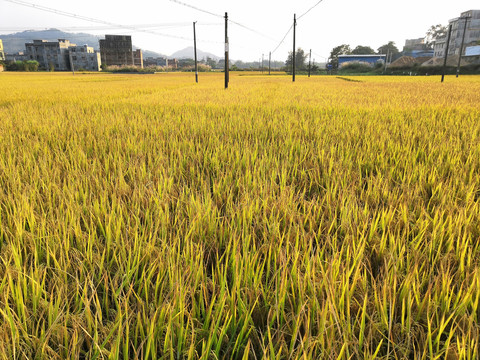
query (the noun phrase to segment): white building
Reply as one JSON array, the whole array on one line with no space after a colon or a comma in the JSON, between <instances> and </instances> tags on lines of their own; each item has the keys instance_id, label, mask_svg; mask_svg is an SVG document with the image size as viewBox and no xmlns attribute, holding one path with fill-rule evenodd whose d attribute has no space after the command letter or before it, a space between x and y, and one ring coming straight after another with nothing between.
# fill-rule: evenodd
<instances>
[{"instance_id":1,"label":"white building","mask_svg":"<svg viewBox=\"0 0 480 360\"><path fill-rule=\"evenodd\" d=\"M99 52L95 52L93 48L86 45L82 46L70 46L68 49L71 62L74 66L74 70L79 70L100 71L101 63L101 57Z\"/></svg>"},{"instance_id":2,"label":"white building","mask_svg":"<svg viewBox=\"0 0 480 360\"><path fill-rule=\"evenodd\" d=\"M452 25L452 29L449 47L448 55L459 55L466 22L466 28L462 55L464 55L466 47L477 45L480 40L480 10L470 10L462 13L459 17L449 20L449 24ZM446 46L446 38L443 38L436 41L434 47L434 57L444 57Z\"/></svg>"},{"instance_id":3,"label":"white building","mask_svg":"<svg viewBox=\"0 0 480 360\"><path fill-rule=\"evenodd\" d=\"M99 71L101 65L100 54L95 52L93 48L86 45L82 46L78 46L65 39L58 39L58 42L42 40L35 40L31 43L25 43L26 49L25 56L27 60L35 60L39 62L40 67L48 70L63 71L67 71L72 70L72 65L75 70L81 69L95 71Z\"/></svg>"},{"instance_id":4,"label":"white building","mask_svg":"<svg viewBox=\"0 0 480 360\"><path fill-rule=\"evenodd\" d=\"M70 70L70 66L68 48L71 46L75 46L75 44L70 44L69 40L59 39L58 42L53 42L45 40L35 40L31 43L25 43L27 60L35 60L39 62L39 66L47 70L51 69L61 71Z\"/></svg>"}]
</instances>

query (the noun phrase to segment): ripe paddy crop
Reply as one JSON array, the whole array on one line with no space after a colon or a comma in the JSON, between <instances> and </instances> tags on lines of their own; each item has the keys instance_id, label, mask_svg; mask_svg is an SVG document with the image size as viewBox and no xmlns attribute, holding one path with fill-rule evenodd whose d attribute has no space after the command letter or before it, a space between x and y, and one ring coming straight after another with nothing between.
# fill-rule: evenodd
<instances>
[{"instance_id":1,"label":"ripe paddy crop","mask_svg":"<svg viewBox=\"0 0 480 360\"><path fill-rule=\"evenodd\" d=\"M382 358L471 359L479 358L480 318L480 77L449 78L441 85L437 77L360 77L358 83L332 77L299 77L294 85L286 76L232 76L229 90L224 91L222 74L202 74L197 85L190 74L131 75L81 74L0 74L0 359L195 359L200 358L285 359L289 358L364 359Z\"/></svg>"}]
</instances>

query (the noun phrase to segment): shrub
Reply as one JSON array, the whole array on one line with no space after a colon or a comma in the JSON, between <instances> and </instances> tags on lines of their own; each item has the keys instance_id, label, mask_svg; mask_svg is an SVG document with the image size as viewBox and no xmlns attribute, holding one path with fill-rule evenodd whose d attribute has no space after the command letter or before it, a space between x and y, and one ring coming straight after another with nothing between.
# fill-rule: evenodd
<instances>
[{"instance_id":1,"label":"shrub","mask_svg":"<svg viewBox=\"0 0 480 360\"><path fill-rule=\"evenodd\" d=\"M114 73L145 73L143 74L153 73L156 71L155 69L150 67L146 68L142 68L137 66L129 65L119 66L113 65L111 66L107 66L103 67L103 70L106 71Z\"/></svg>"},{"instance_id":2,"label":"shrub","mask_svg":"<svg viewBox=\"0 0 480 360\"><path fill-rule=\"evenodd\" d=\"M29 61L24 61L24 71L34 72L38 71L39 65L40 64L36 61L32 60L27 60Z\"/></svg>"},{"instance_id":3,"label":"shrub","mask_svg":"<svg viewBox=\"0 0 480 360\"><path fill-rule=\"evenodd\" d=\"M26 71L33 72L38 71L39 64L37 61L31 60L27 60L29 61L19 61L11 62L7 63L6 68L7 71Z\"/></svg>"},{"instance_id":4,"label":"shrub","mask_svg":"<svg viewBox=\"0 0 480 360\"><path fill-rule=\"evenodd\" d=\"M373 69L371 66L364 63L357 62L353 62L348 64L347 64L339 69L338 72L341 73L368 73L373 71Z\"/></svg>"}]
</instances>

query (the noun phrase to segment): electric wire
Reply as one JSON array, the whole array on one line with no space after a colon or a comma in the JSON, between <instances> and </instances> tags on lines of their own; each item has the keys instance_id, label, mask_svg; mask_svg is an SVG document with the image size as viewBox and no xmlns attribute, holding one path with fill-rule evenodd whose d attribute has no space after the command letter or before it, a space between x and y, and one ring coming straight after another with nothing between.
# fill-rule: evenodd
<instances>
[{"instance_id":1,"label":"electric wire","mask_svg":"<svg viewBox=\"0 0 480 360\"><path fill-rule=\"evenodd\" d=\"M306 15L315 8L321 3L324 1L322 0L319 1L314 5L310 8L304 13L297 18L297 20L298 20L305 16Z\"/></svg>"},{"instance_id":2,"label":"electric wire","mask_svg":"<svg viewBox=\"0 0 480 360\"><path fill-rule=\"evenodd\" d=\"M146 30L149 28L162 27L174 24L159 24L137 25L123 25L85 16L80 15L48 7L31 3L21 0L4 0L4 1L20 5L29 7L48 12L81 20L107 25L109 27L98 30L109 29L127 29L134 32L141 32L166 37L179 39L188 41L192 41L193 39L181 36L156 32L157 31ZM219 18L223 18L223 16L187 3L177 0L168 0L170 1ZM228 19L231 23L268 39L273 40L273 38L238 22ZM275 53L284 42L286 38L293 28L292 24L282 39L271 53ZM299 20L310 12L324 1L320 0L296 19ZM177 27L190 26L190 24L184 23L176 23ZM216 43L222 43L217 41L199 40L199 42ZM214 26L218 24L210 24Z\"/></svg>"},{"instance_id":3,"label":"electric wire","mask_svg":"<svg viewBox=\"0 0 480 360\"><path fill-rule=\"evenodd\" d=\"M223 16L197 7L187 3L176 0L168 0L170 1L181 5L187 7L191 8L204 13L211 15L216 17L223 18Z\"/></svg>"},{"instance_id":4,"label":"electric wire","mask_svg":"<svg viewBox=\"0 0 480 360\"><path fill-rule=\"evenodd\" d=\"M224 16L212 12L198 7L181 1L175 0L168 0L170 1L186 7L188 7L204 13L209 14L218 18L224 18ZM262 33L252 28L233 20L229 19L228 21L231 23L251 32L256 33L256 34L268 39L274 41L277 40L268 35Z\"/></svg>"},{"instance_id":5,"label":"electric wire","mask_svg":"<svg viewBox=\"0 0 480 360\"><path fill-rule=\"evenodd\" d=\"M321 55L313 51L312 50L312 54L317 56L326 60L328 60L328 57Z\"/></svg>"},{"instance_id":6,"label":"electric wire","mask_svg":"<svg viewBox=\"0 0 480 360\"><path fill-rule=\"evenodd\" d=\"M324 1L325 0L320 0L305 12L303 14L296 18L297 21L306 15ZM278 44L276 48L272 51L272 54L279 48L292 29L293 27L293 25L291 25L291 26L285 35L282 39Z\"/></svg>"},{"instance_id":7,"label":"electric wire","mask_svg":"<svg viewBox=\"0 0 480 360\"><path fill-rule=\"evenodd\" d=\"M138 28L134 26L118 24L102 20L84 16L48 7L31 3L21 0L4 0L4 1L28 7L31 7L39 10L77 19L101 24L107 25L112 27L116 29L126 29L135 32L139 32L172 38L179 39L187 41L193 41L193 38L191 38L169 34L162 33ZM199 42L216 43L220 44L222 42L203 40L199 40Z\"/></svg>"},{"instance_id":8,"label":"electric wire","mask_svg":"<svg viewBox=\"0 0 480 360\"><path fill-rule=\"evenodd\" d=\"M286 38L293 28L293 25L291 25L289 29L273 51L271 51L272 54L276 52L278 49L284 42Z\"/></svg>"}]
</instances>

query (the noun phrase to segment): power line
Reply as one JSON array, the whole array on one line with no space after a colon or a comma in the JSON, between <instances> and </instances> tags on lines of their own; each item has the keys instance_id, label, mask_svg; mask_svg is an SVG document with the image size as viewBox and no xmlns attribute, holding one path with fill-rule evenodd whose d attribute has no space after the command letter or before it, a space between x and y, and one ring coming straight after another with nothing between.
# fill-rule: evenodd
<instances>
[{"instance_id":1,"label":"power line","mask_svg":"<svg viewBox=\"0 0 480 360\"><path fill-rule=\"evenodd\" d=\"M50 30L73 31L95 31L106 30L119 29L119 27L113 26L71 26L57 26L55 27L0 27L0 32L11 31L46 31ZM192 25L189 23L164 23L160 24L144 24L128 25L128 26L139 30L142 29L153 29L157 28L168 29L172 29L188 27ZM219 26L224 24L218 23L198 23L197 21L197 25L204 26Z\"/></svg>"},{"instance_id":2,"label":"power line","mask_svg":"<svg viewBox=\"0 0 480 360\"><path fill-rule=\"evenodd\" d=\"M312 50L312 54L313 54L321 58L323 58L327 60L328 58L328 57L321 55L313 51Z\"/></svg>"},{"instance_id":3,"label":"power line","mask_svg":"<svg viewBox=\"0 0 480 360\"><path fill-rule=\"evenodd\" d=\"M220 18L223 18L223 16L212 12L184 2L176 0L168 0L170 1L179 4L183 6L188 7L207 14ZM250 31L268 39L271 40L275 41L275 39L252 28L242 24L236 21L229 19L229 22L249 31Z\"/></svg>"},{"instance_id":4,"label":"power line","mask_svg":"<svg viewBox=\"0 0 480 360\"><path fill-rule=\"evenodd\" d=\"M92 30L101 30L115 28L110 26L69 26L67 27L61 26L59 27L38 27L34 28L30 27L7 27L9 28L0 27L0 31L15 30L21 31L36 30L34 31L49 30L68 29L72 31L77 30L75 31ZM133 25L129 25L136 28L168 27L167 28L174 26L186 26L188 23L172 23L170 24L151 24Z\"/></svg>"},{"instance_id":5,"label":"power line","mask_svg":"<svg viewBox=\"0 0 480 360\"><path fill-rule=\"evenodd\" d=\"M149 28L162 27L167 28L169 25L172 29L174 24L179 27L191 25L188 23L174 23L134 25L123 25L85 16L67 12L65 11L31 3L21 0L4 0L4 1L28 7L36 8L35 9L85 21L106 25L106 27L100 28L94 28L99 30L112 29L126 29L135 32L141 32L149 34L188 41L192 41L191 38L147 30ZM219 18L223 18L223 16L184 2L177 0L168 0L170 1ZM235 21L228 20L233 24L264 37L274 41L273 38L245 25ZM274 54L284 42L293 27L293 24L272 52ZM299 17L297 19L301 18L307 14L320 4L324 0L320 0ZM216 43L220 44L221 42L216 41L200 40L200 42L212 43ZM205 23L200 25L222 25L220 24L213 23L211 24ZM82 28L88 30L88 27Z\"/></svg>"},{"instance_id":6,"label":"power line","mask_svg":"<svg viewBox=\"0 0 480 360\"><path fill-rule=\"evenodd\" d=\"M193 40L190 38L157 32L138 28L134 26L118 24L102 20L79 15L48 7L40 5L33 4L22 0L4 0L4 1L28 7L31 7L43 11L81 20L102 24L112 27L116 29L125 29L130 30L134 32L140 32L166 37L184 40L189 41ZM221 42L209 41L204 40L201 42L217 43Z\"/></svg>"},{"instance_id":7,"label":"power line","mask_svg":"<svg viewBox=\"0 0 480 360\"><path fill-rule=\"evenodd\" d=\"M105 21L71 13L40 5L38 5L24 1L20 0L4 0L4 1L24 6L30 7L47 12L54 13L60 15L78 19L102 24L112 26L125 27L127 26L112 23Z\"/></svg>"},{"instance_id":8,"label":"power line","mask_svg":"<svg viewBox=\"0 0 480 360\"><path fill-rule=\"evenodd\" d=\"M176 0L169 0L169 1L185 6L196 10L219 18L223 18L223 16L218 14L216 14L207 10L205 10L189 4Z\"/></svg>"},{"instance_id":9,"label":"power line","mask_svg":"<svg viewBox=\"0 0 480 360\"><path fill-rule=\"evenodd\" d=\"M275 39L271 37L256 30L242 24L231 20L228 20L233 24L234 24L238 26L254 33L270 40L276 41L275 40Z\"/></svg>"},{"instance_id":10,"label":"power line","mask_svg":"<svg viewBox=\"0 0 480 360\"><path fill-rule=\"evenodd\" d=\"M289 29L282 39L278 44L275 49L271 52L272 54L276 52L276 51L283 43L288 35L291 31L293 27L293 25L291 25Z\"/></svg>"},{"instance_id":11,"label":"power line","mask_svg":"<svg viewBox=\"0 0 480 360\"><path fill-rule=\"evenodd\" d=\"M296 18L297 21L301 18L308 14L311 11L321 3L325 0L320 0L305 12L303 14ZM272 52L273 53L281 46L290 32L292 30L293 26L294 25L292 25L277 46Z\"/></svg>"},{"instance_id":12,"label":"power line","mask_svg":"<svg viewBox=\"0 0 480 360\"><path fill-rule=\"evenodd\" d=\"M319 1L314 5L310 8L304 13L297 18L297 20L298 20L309 13L311 11L321 3L324 1L322 0Z\"/></svg>"}]
</instances>

